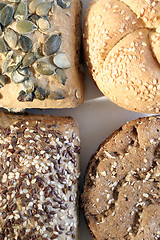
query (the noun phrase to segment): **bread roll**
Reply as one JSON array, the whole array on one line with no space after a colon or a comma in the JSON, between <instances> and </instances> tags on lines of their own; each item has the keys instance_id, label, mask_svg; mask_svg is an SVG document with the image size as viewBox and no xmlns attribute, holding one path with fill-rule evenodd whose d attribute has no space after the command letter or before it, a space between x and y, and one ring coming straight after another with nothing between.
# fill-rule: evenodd
<instances>
[{"instance_id":1,"label":"bread roll","mask_svg":"<svg viewBox=\"0 0 160 240\"><path fill-rule=\"evenodd\" d=\"M82 8L80 0L46 0L22 0L10 1L2 0L0 4L0 88L0 106L14 112L22 111L26 108L73 108L83 103L84 97L84 84L83 69L80 58L81 38L81 12Z\"/></svg>"},{"instance_id":2,"label":"bread roll","mask_svg":"<svg viewBox=\"0 0 160 240\"><path fill-rule=\"evenodd\" d=\"M110 240L116 239L121 240L154 240L160 238L160 221L159 217L160 211L160 168L159 164L160 148L160 116L155 116L131 121L116 131L101 144L96 152L92 157L89 163L86 175L82 197L83 210L90 230L94 239L99 240L105 239Z\"/></svg>"},{"instance_id":3,"label":"bread roll","mask_svg":"<svg viewBox=\"0 0 160 240\"><path fill-rule=\"evenodd\" d=\"M154 113L160 113L160 93L159 95L160 86L160 26L159 15L160 1L154 1L124 0L120 1L116 0L98 0L96 1L92 1L85 17L84 26L84 52L90 75L92 76L102 93L115 103L126 109L139 112Z\"/></svg>"},{"instance_id":4,"label":"bread roll","mask_svg":"<svg viewBox=\"0 0 160 240\"><path fill-rule=\"evenodd\" d=\"M79 222L78 217L78 181L80 173L79 156L80 148L80 144L78 127L75 121L70 117L62 118L50 116L19 116L4 114L0 113L0 204L0 240L13 239L19 240L24 239L45 240L58 239L62 240L79 239L78 232L78 226Z\"/></svg>"}]
</instances>

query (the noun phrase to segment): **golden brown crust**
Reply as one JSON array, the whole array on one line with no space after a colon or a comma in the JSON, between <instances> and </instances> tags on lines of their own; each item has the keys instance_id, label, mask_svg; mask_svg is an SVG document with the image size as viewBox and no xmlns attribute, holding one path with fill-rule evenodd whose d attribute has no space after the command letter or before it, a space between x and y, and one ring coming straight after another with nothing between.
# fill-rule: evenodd
<instances>
[{"instance_id":1,"label":"golden brown crust","mask_svg":"<svg viewBox=\"0 0 160 240\"><path fill-rule=\"evenodd\" d=\"M158 239L160 232L158 216L159 214L159 202L160 198L159 187L159 164L158 164L160 140L160 120L159 116L152 116L154 117L143 118L131 121L115 132L101 144L98 150L92 157L89 163L88 169L86 174L84 188L82 198L83 207L88 225L95 239L99 240L106 239L110 240L115 239L124 240L147 239ZM155 213L153 216L153 210L154 209Z\"/></svg>"},{"instance_id":2,"label":"golden brown crust","mask_svg":"<svg viewBox=\"0 0 160 240\"><path fill-rule=\"evenodd\" d=\"M159 50L160 37L159 30L159 11L160 1L137 1L101 0L91 2L85 17L84 26L84 48L85 56L88 67L88 71L95 81L100 90L113 102L126 109L139 112L154 113L160 113L159 103L160 99L159 94L160 85Z\"/></svg>"}]
</instances>

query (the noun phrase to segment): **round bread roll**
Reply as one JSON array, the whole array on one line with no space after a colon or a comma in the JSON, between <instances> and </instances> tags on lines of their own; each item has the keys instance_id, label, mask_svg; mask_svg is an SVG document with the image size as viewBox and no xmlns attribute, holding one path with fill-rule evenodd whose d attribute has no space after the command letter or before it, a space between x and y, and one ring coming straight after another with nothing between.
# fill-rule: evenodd
<instances>
[{"instance_id":1,"label":"round bread roll","mask_svg":"<svg viewBox=\"0 0 160 240\"><path fill-rule=\"evenodd\" d=\"M89 72L92 77L103 94L107 96L113 102L126 109L139 112L152 113L160 113L160 0L105 0L98 0L96 1L92 1L86 14L84 24L84 50Z\"/></svg>"},{"instance_id":2,"label":"round bread roll","mask_svg":"<svg viewBox=\"0 0 160 240\"><path fill-rule=\"evenodd\" d=\"M131 121L115 132L102 143L97 151L92 157L89 164L85 179L84 188L82 196L82 202L83 208L88 225L94 239L99 240L156 240L160 239L160 164L160 116L155 116Z\"/></svg>"}]
</instances>

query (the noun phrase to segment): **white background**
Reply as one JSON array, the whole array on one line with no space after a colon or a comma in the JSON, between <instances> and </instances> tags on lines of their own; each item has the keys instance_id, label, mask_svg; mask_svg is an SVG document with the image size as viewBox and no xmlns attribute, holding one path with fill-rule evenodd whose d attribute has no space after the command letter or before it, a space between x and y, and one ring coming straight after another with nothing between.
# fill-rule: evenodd
<instances>
[{"instance_id":1,"label":"white background","mask_svg":"<svg viewBox=\"0 0 160 240\"><path fill-rule=\"evenodd\" d=\"M79 107L75 109L63 110L47 110L43 111L37 110L35 111L31 110L26 112L30 112L40 114L47 114L61 116L73 116L78 123L80 128L81 146L81 181L80 188L82 192L83 181L86 169L89 160L91 156L97 149L101 142L107 138L111 133L122 125L131 120L139 117L146 116L143 114L137 113L125 110L119 107L111 102L105 97L103 95L98 89L95 85L92 79L88 76L87 71L85 71L86 90L85 99L85 103ZM81 209L80 211L80 240L90 240L92 239L87 227ZM81 0L83 4L83 18L90 1L88 0Z\"/></svg>"}]
</instances>

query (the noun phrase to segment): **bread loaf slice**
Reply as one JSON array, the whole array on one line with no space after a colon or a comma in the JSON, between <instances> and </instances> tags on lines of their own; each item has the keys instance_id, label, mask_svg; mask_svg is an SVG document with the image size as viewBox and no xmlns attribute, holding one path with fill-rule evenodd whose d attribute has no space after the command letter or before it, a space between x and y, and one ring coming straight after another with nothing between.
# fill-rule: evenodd
<instances>
[{"instance_id":1,"label":"bread loaf slice","mask_svg":"<svg viewBox=\"0 0 160 240\"><path fill-rule=\"evenodd\" d=\"M62 118L50 116L16 116L1 113L0 116L0 203L0 239L41 239L45 240L54 239L78 239L78 218L77 203L78 181L80 173L79 160L80 144L78 127L75 121L70 117Z\"/></svg>"},{"instance_id":2,"label":"bread loaf slice","mask_svg":"<svg viewBox=\"0 0 160 240\"><path fill-rule=\"evenodd\" d=\"M57 0L53 1L49 0L32 0L10 1L2 0L0 4L0 88L0 106L14 112L22 111L27 108L39 108L43 109L50 108L70 108L75 107L83 103L84 99L83 69L80 58L81 38L81 12L82 8L80 0Z\"/></svg>"}]
</instances>

